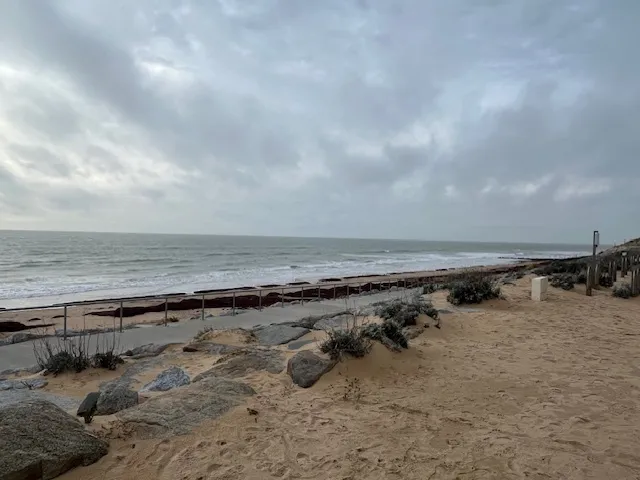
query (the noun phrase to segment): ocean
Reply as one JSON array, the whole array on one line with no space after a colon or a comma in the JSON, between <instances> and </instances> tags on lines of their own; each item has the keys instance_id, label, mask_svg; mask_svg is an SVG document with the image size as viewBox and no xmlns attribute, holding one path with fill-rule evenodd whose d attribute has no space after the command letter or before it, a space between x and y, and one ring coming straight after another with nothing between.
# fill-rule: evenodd
<instances>
[{"instance_id":1,"label":"ocean","mask_svg":"<svg viewBox=\"0 0 640 480\"><path fill-rule=\"evenodd\" d=\"M278 283L362 274L376 274L507 263L518 258L564 257L589 253L589 246L573 245L450 242L358 239L296 238L100 233L0 231L0 307L8 308L45 305L62 302L130 296L162 294L219 288Z\"/></svg>"}]
</instances>

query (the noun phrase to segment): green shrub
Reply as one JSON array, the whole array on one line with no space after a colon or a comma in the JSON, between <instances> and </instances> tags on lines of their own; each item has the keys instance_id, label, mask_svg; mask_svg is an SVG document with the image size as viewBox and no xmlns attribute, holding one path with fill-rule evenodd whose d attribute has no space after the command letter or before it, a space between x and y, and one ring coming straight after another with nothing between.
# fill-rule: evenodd
<instances>
[{"instance_id":1,"label":"green shrub","mask_svg":"<svg viewBox=\"0 0 640 480\"><path fill-rule=\"evenodd\" d=\"M625 283L620 285L613 288L612 295L619 298L627 299L632 297L632 291L630 285Z\"/></svg>"},{"instance_id":2,"label":"green shrub","mask_svg":"<svg viewBox=\"0 0 640 480\"><path fill-rule=\"evenodd\" d=\"M332 360L340 360L345 356L351 356L357 358L363 357L370 352L372 345L371 339L364 334L364 329L355 324L345 329L337 329L327 330L327 339L320 344L320 351L329 355Z\"/></svg>"},{"instance_id":3,"label":"green shrub","mask_svg":"<svg viewBox=\"0 0 640 480\"><path fill-rule=\"evenodd\" d=\"M539 275L550 276L554 274L564 273L577 274L584 269L584 261L572 259L568 260L558 260L534 269L534 273Z\"/></svg>"},{"instance_id":4,"label":"green shrub","mask_svg":"<svg viewBox=\"0 0 640 480\"><path fill-rule=\"evenodd\" d=\"M564 290L568 291L573 289L577 280L577 276L573 274L562 273L558 273L551 276L549 282L552 287L557 288L561 288Z\"/></svg>"},{"instance_id":5,"label":"green shrub","mask_svg":"<svg viewBox=\"0 0 640 480\"><path fill-rule=\"evenodd\" d=\"M404 334L401 326L393 320L386 320L379 324L369 324L362 327L362 331L363 335L370 339L378 341L388 348L392 350L398 351L402 348L406 349L409 345L408 340Z\"/></svg>"},{"instance_id":6,"label":"green shrub","mask_svg":"<svg viewBox=\"0 0 640 480\"><path fill-rule=\"evenodd\" d=\"M91 359L91 365L95 368L99 368L111 370L116 370L118 365L124 363L124 360L117 354L112 350L104 352L99 352L93 355Z\"/></svg>"},{"instance_id":7,"label":"green shrub","mask_svg":"<svg viewBox=\"0 0 640 480\"><path fill-rule=\"evenodd\" d=\"M602 272L599 277L598 284L603 287L608 288L612 287L614 283L611 275L607 272Z\"/></svg>"},{"instance_id":8,"label":"green shrub","mask_svg":"<svg viewBox=\"0 0 640 480\"><path fill-rule=\"evenodd\" d=\"M586 284L587 282L587 274L586 270L581 270L577 275L575 281L576 284Z\"/></svg>"},{"instance_id":9,"label":"green shrub","mask_svg":"<svg viewBox=\"0 0 640 480\"><path fill-rule=\"evenodd\" d=\"M33 345L34 353L38 366L50 374L56 375L66 372L73 372L78 373L91 367L115 370L119 364L124 362L116 352L116 344L115 335L112 343L108 340L104 341L102 345L96 345L95 354L89 355L89 346L91 342L91 335L83 335L66 341L58 337L44 337L37 340Z\"/></svg>"},{"instance_id":10,"label":"green shrub","mask_svg":"<svg viewBox=\"0 0 640 480\"><path fill-rule=\"evenodd\" d=\"M375 314L385 320L392 320L402 327L415 325L420 314L424 314L436 320L439 318L439 313L433 306L431 302L418 295L416 295L410 299L397 299L378 305L375 310Z\"/></svg>"},{"instance_id":11,"label":"green shrub","mask_svg":"<svg viewBox=\"0 0 640 480\"><path fill-rule=\"evenodd\" d=\"M473 304L477 304L487 300L496 299L500 297L501 292L500 288L492 278L480 275L470 276L454 282L450 287L450 292L447 298L448 302L454 305Z\"/></svg>"}]
</instances>

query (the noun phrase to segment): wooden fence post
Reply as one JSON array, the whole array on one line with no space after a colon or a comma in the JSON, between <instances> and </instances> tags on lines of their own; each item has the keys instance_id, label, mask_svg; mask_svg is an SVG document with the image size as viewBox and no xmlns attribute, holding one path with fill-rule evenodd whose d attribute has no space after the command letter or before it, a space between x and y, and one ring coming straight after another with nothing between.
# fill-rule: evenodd
<instances>
[{"instance_id":1,"label":"wooden fence post","mask_svg":"<svg viewBox=\"0 0 640 480\"><path fill-rule=\"evenodd\" d=\"M588 296L592 296L593 281L594 275L594 271L593 264L589 263L587 267L587 274L586 295Z\"/></svg>"}]
</instances>

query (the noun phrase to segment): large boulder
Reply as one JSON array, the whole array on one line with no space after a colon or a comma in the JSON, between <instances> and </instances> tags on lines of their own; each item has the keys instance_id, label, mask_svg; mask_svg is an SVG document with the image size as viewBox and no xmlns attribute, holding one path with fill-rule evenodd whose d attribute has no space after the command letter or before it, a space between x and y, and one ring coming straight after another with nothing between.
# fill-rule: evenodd
<instances>
[{"instance_id":1,"label":"large boulder","mask_svg":"<svg viewBox=\"0 0 640 480\"><path fill-rule=\"evenodd\" d=\"M100 395L97 403L95 415L110 415L135 406L139 404L139 398L138 393L130 388L129 384L130 379L120 378L102 385L100 388Z\"/></svg>"},{"instance_id":2,"label":"large boulder","mask_svg":"<svg viewBox=\"0 0 640 480\"><path fill-rule=\"evenodd\" d=\"M270 325L262 327L258 327L252 330L253 333L261 345L270 346L285 344L291 341L296 340L309 332L309 329L305 328L279 324Z\"/></svg>"},{"instance_id":3,"label":"large boulder","mask_svg":"<svg viewBox=\"0 0 640 480\"><path fill-rule=\"evenodd\" d=\"M122 356L128 356L134 359L146 358L151 357L158 356L173 344L171 343L156 344L152 343L133 348L124 352Z\"/></svg>"},{"instance_id":4,"label":"large boulder","mask_svg":"<svg viewBox=\"0 0 640 480\"><path fill-rule=\"evenodd\" d=\"M273 374L281 373L284 369L284 357L282 353L278 351L272 350L252 349L217 364L212 368L196 376L192 382L198 382L203 379L211 377L230 377L232 378L241 377L252 371L266 371Z\"/></svg>"},{"instance_id":5,"label":"large boulder","mask_svg":"<svg viewBox=\"0 0 640 480\"><path fill-rule=\"evenodd\" d=\"M324 331L329 330L345 330L349 328L349 326L354 324L355 318L353 314L348 313L344 314L332 316L326 316L318 321L314 325L314 330L320 330Z\"/></svg>"},{"instance_id":6,"label":"large boulder","mask_svg":"<svg viewBox=\"0 0 640 480\"><path fill-rule=\"evenodd\" d=\"M46 480L55 478L75 467L90 465L108 453L108 444L85 431L81 423L58 407L46 401L35 400L16 404L0 407L0 479L5 480L31 479Z\"/></svg>"},{"instance_id":7,"label":"large boulder","mask_svg":"<svg viewBox=\"0 0 640 480\"><path fill-rule=\"evenodd\" d=\"M206 341L202 341L198 342L195 342L188 344L183 347L183 352L203 352L208 353L212 355L224 355L241 351L243 348L232 345L222 344Z\"/></svg>"},{"instance_id":8,"label":"large boulder","mask_svg":"<svg viewBox=\"0 0 640 480\"><path fill-rule=\"evenodd\" d=\"M146 385L140 390L144 392L149 391L167 391L180 386L188 385L190 382L190 377L185 371L178 367L172 366L162 372L151 382Z\"/></svg>"},{"instance_id":9,"label":"large boulder","mask_svg":"<svg viewBox=\"0 0 640 480\"><path fill-rule=\"evenodd\" d=\"M45 379L39 378L33 378L31 379L15 379L0 381L0 391L8 390L27 389L31 390L34 389L39 389L45 387L48 383Z\"/></svg>"},{"instance_id":10,"label":"large boulder","mask_svg":"<svg viewBox=\"0 0 640 480\"><path fill-rule=\"evenodd\" d=\"M307 350L299 352L288 361L287 368L287 372L295 384L304 388L308 388L315 384L322 376L328 372L335 366L336 362L319 356Z\"/></svg>"},{"instance_id":11,"label":"large boulder","mask_svg":"<svg viewBox=\"0 0 640 480\"><path fill-rule=\"evenodd\" d=\"M233 407L242 403L246 397L256 394L254 390L246 384L232 380L214 377L210 377L196 383L151 398L134 408L122 411L116 416L126 425L126 429L144 438L170 436L186 434L205 420L219 417Z\"/></svg>"}]
</instances>

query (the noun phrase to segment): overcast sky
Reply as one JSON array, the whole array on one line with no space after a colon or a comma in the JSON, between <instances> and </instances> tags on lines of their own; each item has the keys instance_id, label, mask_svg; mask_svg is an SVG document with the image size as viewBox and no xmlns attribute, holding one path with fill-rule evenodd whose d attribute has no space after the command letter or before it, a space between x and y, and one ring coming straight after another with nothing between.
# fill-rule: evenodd
<instances>
[{"instance_id":1,"label":"overcast sky","mask_svg":"<svg viewBox=\"0 0 640 480\"><path fill-rule=\"evenodd\" d=\"M640 0L321 0L70 0L51 2L0 0L0 229L26 229L482 240L590 242L591 230L600 229L605 244L640 234Z\"/></svg>"}]
</instances>

